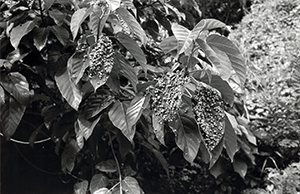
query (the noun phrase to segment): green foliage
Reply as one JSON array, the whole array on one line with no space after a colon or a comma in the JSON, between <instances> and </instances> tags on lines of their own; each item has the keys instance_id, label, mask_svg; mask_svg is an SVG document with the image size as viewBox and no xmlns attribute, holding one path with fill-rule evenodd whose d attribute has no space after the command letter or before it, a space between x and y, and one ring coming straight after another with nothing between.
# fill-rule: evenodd
<instances>
[{"instance_id":1,"label":"green foliage","mask_svg":"<svg viewBox=\"0 0 300 194\"><path fill-rule=\"evenodd\" d=\"M211 173L216 179L226 171L223 165L225 161L244 179L248 168L255 163L254 158L256 140L248 129L245 110L237 110L238 100L234 95L243 89L246 74L244 58L235 45L226 37L218 33L217 29L227 27L224 23L214 19L203 19L196 23L188 18L188 10L193 9L199 17L200 12L197 1L188 2L180 1L165 2L157 1L131 1L127 0L67 1L23 1L1 2L1 78L0 82L1 102L1 132L9 141L22 121L22 115L35 103L39 104L36 112L43 117L47 134L56 145L55 151L61 158L61 167L63 172L77 178L78 182L74 186L74 193L126 193L133 194L144 193L140 185L144 186L148 183L143 178L148 161L159 161L169 178L168 157L177 149L177 158L183 158L192 164L197 159L206 162ZM30 139L32 147L35 137L40 130L36 130ZM150 23L154 28L149 29Z\"/></svg>"}]
</instances>

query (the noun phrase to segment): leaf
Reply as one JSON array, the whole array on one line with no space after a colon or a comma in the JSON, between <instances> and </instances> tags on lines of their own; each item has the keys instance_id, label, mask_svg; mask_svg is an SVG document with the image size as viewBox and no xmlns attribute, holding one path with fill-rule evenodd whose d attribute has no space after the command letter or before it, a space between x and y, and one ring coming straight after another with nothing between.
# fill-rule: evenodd
<instances>
[{"instance_id":1,"label":"leaf","mask_svg":"<svg viewBox=\"0 0 300 194\"><path fill-rule=\"evenodd\" d=\"M159 46L163 51L166 54L176 49L177 49L177 47L178 43L176 38L175 36L171 36L169 37L168 37L162 40L162 41Z\"/></svg>"},{"instance_id":2,"label":"leaf","mask_svg":"<svg viewBox=\"0 0 300 194\"><path fill-rule=\"evenodd\" d=\"M44 5L46 10L48 11L51 7L55 1L56 0L46 0L44 1L45 5Z\"/></svg>"},{"instance_id":3,"label":"leaf","mask_svg":"<svg viewBox=\"0 0 300 194\"><path fill-rule=\"evenodd\" d=\"M111 190L110 190L106 188L100 188L100 189L95 191L93 194L112 194Z\"/></svg>"},{"instance_id":4,"label":"leaf","mask_svg":"<svg viewBox=\"0 0 300 194\"><path fill-rule=\"evenodd\" d=\"M172 121L168 123L170 127L173 131L175 135L175 141L178 147L183 151L183 155L186 160L191 163L193 162L197 155L198 151L200 147L201 139L199 131L197 126L192 119L183 115L182 114L180 118L179 115L177 118Z\"/></svg>"},{"instance_id":5,"label":"leaf","mask_svg":"<svg viewBox=\"0 0 300 194\"><path fill-rule=\"evenodd\" d=\"M115 58L114 56L115 62L120 68L120 74L128 79L131 84L135 90L135 92L137 88L138 79L134 69L124 56L120 53L119 52L115 52Z\"/></svg>"},{"instance_id":6,"label":"leaf","mask_svg":"<svg viewBox=\"0 0 300 194\"><path fill-rule=\"evenodd\" d=\"M24 76L18 72L12 72L5 76L0 76L0 83L5 90L18 101L21 105L25 105L26 106L29 102L32 94L31 93L29 89L29 84Z\"/></svg>"},{"instance_id":7,"label":"leaf","mask_svg":"<svg viewBox=\"0 0 300 194\"><path fill-rule=\"evenodd\" d=\"M118 8L116 11L116 12L127 24L131 31L132 32L137 36L142 43L144 45L145 45L147 41L147 37L145 32L138 22L137 21L135 17L127 10L123 8Z\"/></svg>"},{"instance_id":8,"label":"leaf","mask_svg":"<svg viewBox=\"0 0 300 194\"><path fill-rule=\"evenodd\" d=\"M33 149L36 139L37 135L39 134L41 130L44 125L42 125L39 127L33 132L32 133L29 139L29 144Z\"/></svg>"},{"instance_id":9,"label":"leaf","mask_svg":"<svg viewBox=\"0 0 300 194\"><path fill-rule=\"evenodd\" d=\"M107 1L110 6L112 11L114 11L118 8L120 7L121 0L107 0Z\"/></svg>"},{"instance_id":10,"label":"leaf","mask_svg":"<svg viewBox=\"0 0 300 194\"><path fill-rule=\"evenodd\" d=\"M23 24L21 24L17 26L12 29L10 35L10 39L12 46L16 49L17 49L20 42L23 37L31 31L32 31L35 26L35 22L33 21L28 21Z\"/></svg>"},{"instance_id":11,"label":"leaf","mask_svg":"<svg viewBox=\"0 0 300 194\"><path fill-rule=\"evenodd\" d=\"M164 138L164 123L160 123L159 120L158 116L157 116L154 114L152 114L152 124L154 133L156 137L159 141L159 142L165 146L166 146Z\"/></svg>"},{"instance_id":12,"label":"leaf","mask_svg":"<svg viewBox=\"0 0 300 194\"><path fill-rule=\"evenodd\" d=\"M201 32L205 30L212 30L218 28L222 28L226 27L226 24L218 20L214 19L203 19L198 23L196 24L192 31L193 36L197 38L198 38L198 37L200 33Z\"/></svg>"},{"instance_id":13,"label":"leaf","mask_svg":"<svg viewBox=\"0 0 300 194\"><path fill-rule=\"evenodd\" d=\"M113 124L115 126L120 129L126 138L127 138L131 143L135 134L135 130L136 130L135 126L140 117L141 116L144 104L146 98L142 96L136 96L131 102L127 109L124 104L119 101L116 101L113 106L108 113L109 117L109 118Z\"/></svg>"},{"instance_id":14,"label":"leaf","mask_svg":"<svg viewBox=\"0 0 300 194\"><path fill-rule=\"evenodd\" d=\"M101 6L94 6L94 7L90 16L89 26L92 31L92 32L97 39L101 33L104 26L108 17L109 13L109 9L108 9L103 5Z\"/></svg>"},{"instance_id":15,"label":"leaf","mask_svg":"<svg viewBox=\"0 0 300 194\"><path fill-rule=\"evenodd\" d=\"M90 119L94 117L104 110L105 109L113 102L114 102L114 99L110 93L105 90L100 90L96 92L98 93L94 93L90 95L86 101L86 103L82 112L82 116L87 119Z\"/></svg>"},{"instance_id":16,"label":"leaf","mask_svg":"<svg viewBox=\"0 0 300 194\"><path fill-rule=\"evenodd\" d=\"M101 119L101 115L95 118L91 121L90 120L86 120L83 115L80 115L76 122L74 126L75 127L76 139L78 144L81 150L83 147L83 138L82 138L83 136L85 140L88 140L92 133L95 127L100 120Z\"/></svg>"},{"instance_id":17,"label":"leaf","mask_svg":"<svg viewBox=\"0 0 300 194\"><path fill-rule=\"evenodd\" d=\"M100 189L103 188L107 187L108 183L108 181L107 177L102 174L95 174L92 178L90 184L90 188L89 188L91 193L93 194Z\"/></svg>"},{"instance_id":18,"label":"leaf","mask_svg":"<svg viewBox=\"0 0 300 194\"><path fill-rule=\"evenodd\" d=\"M183 26L176 23L175 23L173 24L172 25L172 31L174 35L178 42L177 43L177 56L178 56L186 50L191 44L194 38L190 37L191 31L186 28Z\"/></svg>"},{"instance_id":19,"label":"leaf","mask_svg":"<svg viewBox=\"0 0 300 194\"><path fill-rule=\"evenodd\" d=\"M234 93L232 89L229 84L225 81L219 76L215 75L211 75L211 80L209 80L209 78L206 74L206 76L200 79L199 81L201 81L215 88L220 91L225 102L226 102L231 106L233 105L234 99Z\"/></svg>"},{"instance_id":20,"label":"leaf","mask_svg":"<svg viewBox=\"0 0 300 194\"><path fill-rule=\"evenodd\" d=\"M2 86L0 84L0 106L5 104L5 93Z\"/></svg>"},{"instance_id":21,"label":"leaf","mask_svg":"<svg viewBox=\"0 0 300 194\"><path fill-rule=\"evenodd\" d=\"M82 8L77 10L73 13L73 14L71 18L70 27L71 32L73 37L73 41L74 41L77 35L79 29L81 25L87 17L88 17L92 10L92 8L91 8L87 10L86 8Z\"/></svg>"},{"instance_id":22,"label":"leaf","mask_svg":"<svg viewBox=\"0 0 300 194\"><path fill-rule=\"evenodd\" d=\"M116 34L116 37L121 44L129 51L136 60L142 67L146 65L147 61L145 55L143 51L133 39L129 36L121 32L120 32Z\"/></svg>"},{"instance_id":23,"label":"leaf","mask_svg":"<svg viewBox=\"0 0 300 194\"><path fill-rule=\"evenodd\" d=\"M233 116L226 113L225 122L225 127L224 142L225 140L224 146L228 155L231 160L232 163L234 159L234 155L238 152L239 148L237 142L237 136L233 127L230 120L232 119L236 119Z\"/></svg>"},{"instance_id":24,"label":"leaf","mask_svg":"<svg viewBox=\"0 0 300 194\"><path fill-rule=\"evenodd\" d=\"M62 171L66 174L67 172L71 173L74 168L75 164L76 155L79 151L80 150L75 139L71 139L66 145L62 153L61 160Z\"/></svg>"},{"instance_id":25,"label":"leaf","mask_svg":"<svg viewBox=\"0 0 300 194\"><path fill-rule=\"evenodd\" d=\"M75 183L73 187L74 193L75 194L86 194L88 187L88 182L87 180L83 180L83 181Z\"/></svg>"},{"instance_id":26,"label":"leaf","mask_svg":"<svg viewBox=\"0 0 300 194\"><path fill-rule=\"evenodd\" d=\"M117 139L119 146L119 152L121 156L121 160L122 158L123 162L126 156L129 152L131 147L131 143L123 134L119 129L117 132Z\"/></svg>"},{"instance_id":27,"label":"leaf","mask_svg":"<svg viewBox=\"0 0 300 194\"><path fill-rule=\"evenodd\" d=\"M213 49L215 52L221 63L220 62L220 66L215 65L218 70L220 74L220 77L224 80L228 81L232 76L235 72L232 67L231 62L227 54L224 52L215 47L213 47Z\"/></svg>"},{"instance_id":28,"label":"leaf","mask_svg":"<svg viewBox=\"0 0 300 194\"><path fill-rule=\"evenodd\" d=\"M8 96L4 104L0 106L0 115L1 121L0 126L0 130L3 134L8 141L15 132L23 116L26 109L26 106L21 104L15 100L16 99L11 96Z\"/></svg>"},{"instance_id":29,"label":"leaf","mask_svg":"<svg viewBox=\"0 0 300 194\"><path fill-rule=\"evenodd\" d=\"M68 71L70 74L71 79L75 80L75 84L79 84L78 83L84 74L85 70L89 65L89 62L87 57L84 57L88 55L87 54L86 52L75 52L68 60L67 65Z\"/></svg>"},{"instance_id":30,"label":"leaf","mask_svg":"<svg viewBox=\"0 0 300 194\"><path fill-rule=\"evenodd\" d=\"M225 37L215 34L211 34L206 38L206 42L214 49L214 48L218 48L220 50L224 52L228 55L229 59L231 62L233 68L236 72L240 80L240 85L241 87L244 83L246 78L246 72L245 61L242 55L238 49L230 40Z\"/></svg>"},{"instance_id":31,"label":"leaf","mask_svg":"<svg viewBox=\"0 0 300 194\"><path fill-rule=\"evenodd\" d=\"M213 176L217 179L218 176L225 172L224 162L225 164L226 162L221 156L214 165L209 171Z\"/></svg>"},{"instance_id":32,"label":"leaf","mask_svg":"<svg viewBox=\"0 0 300 194\"><path fill-rule=\"evenodd\" d=\"M221 66L221 63L217 55L213 49L203 40L201 39L197 39L196 41L205 54L207 58L211 61L214 66L219 67Z\"/></svg>"},{"instance_id":33,"label":"leaf","mask_svg":"<svg viewBox=\"0 0 300 194\"><path fill-rule=\"evenodd\" d=\"M117 163L113 160L109 159L111 160L101 161L100 163L96 164L95 168L101 171L101 172L112 173L117 171Z\"/></svg>"},{"instance_id":34,"label":"leaf","mask_svg":"<svg viewBox=\"0 0 300 194\"><path fill-rule=\"evenodd\" d=\"M44 48L46 44L48 39L49 31L50 31L49 28L36 28L33 30L34 36L33 38L35 47L40 51Z\"/></svg>"},{"instance_id":35,"label":"leaf","mask_svg":"<svg viewBox=\"0 0 300 194\"><path fill-rule=\"evenodd\" d=\"M58 26L61 26L63 23L66 16L66 14L61 12L62 11L56 10L58 9L54 9L49 11L49 15L55 22Z\"/></svg>"},{"instance_id":36,"label":"leaf","mask_svg":"<svg viewBox=\"0 0 300 194\"><path fill-rule=\"evenodd\" d=\"M137 180L135 178L128 176L124 178L121 183L122 185L122 187L125 192L125 194L141 194L142 192Z\"/></svg>"},{"instance_id":37,"label":"leaf","mask_svg":"<svg viewBox=\"0 0 300 194\"><path fill-rule=\"evenodd\" d=\"M247 172L248 165L241 159L237 158L235 158L233 164L234 171L238 173L242 178L245 178L245 176Z\"/></svg>"},{"instance_id":38,"label":"leaf","mask_svg":"<svg viewBox=\"0 0 300 194\"><path fill-rule=\"evenodd\" d=\"M211 151L212 157L210 160L209 169L211 169L215 164L221 155L223 148L224 142L224 138L222 138L219 143L214 149L214 150Z\"/></svg>"},{"instance_id":39,"label":"leaf","mask_svg":"<svg viewBox=\"0 0 300 194\"><path fill-rule=\"evenodd\" d=\"M69 41L69 34L68 30L61 26L55 25L50 27L50 31L53 33L63 46L66 46L68 41Z\"/></svg>"},{"instance_id":40,"label":"leaf","mask_svg":"<svg viewBox=\"0 0 300 194\"><path fill-rule=\"evenodd\" d=\"M81 103L82 97L81 91L79 90L78 86L73 83L70 76L68 70L67 72L67 68L65 68L56 72L55 76L55 80L60 92L70 106L76 110L78 110L79 104Z\"/></svg>"}]
</instances>

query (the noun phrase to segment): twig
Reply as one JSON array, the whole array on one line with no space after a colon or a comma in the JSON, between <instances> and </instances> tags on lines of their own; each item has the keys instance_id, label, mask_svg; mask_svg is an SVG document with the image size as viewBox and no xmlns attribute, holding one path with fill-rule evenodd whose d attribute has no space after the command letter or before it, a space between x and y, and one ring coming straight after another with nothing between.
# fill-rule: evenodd
<instances>
[{"instance_id":1,"label":"twig","mask_svg":"<svg viewBox=\"0 0 300 194\"><path fill-rule=\"evenodd\" d=\"M117 164L118 171L119 175L120 192L120 194L123 194L122 186L121 181L122 183L122 177L120 168L118 160L115 154L114 149L112 143L112 139L110 133L110 129L108 129L108 133L110 141L110 144L112 151L113 156Z\"/></svg>"},{"instance_id":2,"label":"twig","mask_svg":"<svg viewBox=\"0 0 300 194\"><path fill-rule=\"evenodd\" d=\"M39 0L39 6L41 18L43 26L45 26L44 17L42 8L42 4L41 0Z\"/></svg>"}]
</instances>

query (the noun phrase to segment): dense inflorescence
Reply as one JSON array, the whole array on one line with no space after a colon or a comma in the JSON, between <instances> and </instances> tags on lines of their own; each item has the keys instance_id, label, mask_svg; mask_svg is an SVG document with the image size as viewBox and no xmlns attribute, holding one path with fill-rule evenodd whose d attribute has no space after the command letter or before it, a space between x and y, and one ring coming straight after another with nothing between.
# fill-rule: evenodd
<instances>
[{"instance_id":1,"label":"dense inflorescence","mask_svg":"<svg viewBox=\"0 0 300 194\"><path fill-rule=\"evenodd\" d=\"M113 55L114 53L112 42L109 38L103 35L99 38L99 39L95 46L91 51L88 56L90 63L88 70L87 70L89 78L93 79L94 78L101 79L99 80L107 79L113 67L114 61Z\"/></svg>"},{"instance_id":2,"label":"dense inflorescence","mask_svg":"<svg viewBox=\"0 0 300 194\"><path fill-rule=\"evenodd\" d=\"M183 84L187 83L190 79L188 77L184 77L182 72L169 72L162 77L158 78L155 87L149 87L148 90L151 93L152 97L152 102L151 107L154 112L155 115L159 118L159 122L168 121L173 121L177 114L179 109L182 102L182 90Z\"/></svg>"},{"instance_id":3,"label":"dense inflorescence","mask_svg":"<svg viewBox=\"0 0 300 194\"><path fill-rule=\"evenodd\" d=\"M225 118L224 106L220 92L216 89L208 85L202 83L197 86L195 93L192 99L194 115L203 135L206 145L211 152L218 144L222 138L224 134L224 116Z\"/></svg>"}]
</instances>

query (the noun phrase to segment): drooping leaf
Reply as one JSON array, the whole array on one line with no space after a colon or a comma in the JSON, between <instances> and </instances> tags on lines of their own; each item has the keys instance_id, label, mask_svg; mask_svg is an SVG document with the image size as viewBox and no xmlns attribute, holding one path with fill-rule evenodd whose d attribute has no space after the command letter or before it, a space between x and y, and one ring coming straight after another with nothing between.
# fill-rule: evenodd
<instances>
[{"instance_id":1,"label":"drooping leaf","mask_svg":"<svg viewBox=\"0 0 300 194\"><path fill-rule=\"evenodd\" d=\"M35 22L33 21L28 21L23 24L21 24L17 26L12 29L10 35L10 39L12 46L16 49L17 49L20 42L23 37L27 34L32 31L35 26Z\"/></svg>"},{"instance_id":2,"label":"drooping leaf","mask_svg":"<svg viewBox=\"0 0 300 194\"><path fill-rule=\"evenodd\" d=\"M243 160L239 158L235 158L233 164L234 171L238 173L242 178L245 178L245 176L247 172L248 165Z\"/></svg>"},{"instance_id":3,"label":"drooping leaf","mask_svg":"<svg viewBox=\"0 0 300 194\"><path fill-rule=\"evenodd\" d=\"M62 171L66 174L68 172L72 172L73 168L74 170L76 155L80 149L79 148L76 140L75 139L71 139L66 145L63 152L62 151L61 161Z\"/></svg>"},{"instance_id":4,"label":"drooping leaf","mask_svg":"<svg viewBox=\"0 0 300 194\"><path fill-rule=\"evenodd\" d=\"M224 162L225 163L227 162L221 157L219 157L217 161L214 165L209 171L213 176L217 179L218 176L225 172Z\"/></svg>"},{"instance_id":5,"label":"drooping leaf","mask_svg":"<svg viewBox=\"0 0 300 194\"><path fill-rule=\"evenodd\" d=\"M18 72L12 72L5 76L0 75L0 83L4 89L18 101L21 105L25 105L26 106L29 102L31 95L31 93L29 89L29 84L24 76Z\"/></svg>"},{"instance_id":6,"label":"drooping leaf","mask_svg":"<svg viewBox=\"0 0 300 194\"><path fill-rule=\"evenodd\" d=\"M137 21L135 17L127 10L123 8L118 8L116 11L116 12L126 23L130 29L130 31L136 35L142 43L144 46L146 43L147 39L145 31L143 29Z\"/></svg>"},{"instance_id":7,"label":"drooping leaf","mask_svg":"<svg viewBox=\"0 0 300 194\"><path fill-rule=\"evenodd\" d=\"M49 15L55 22L58 26L61 26L64 22L65 17L66 19L66 15L67 14L63 13L57 9L54 9L49 11Z\"/></svg>"},{"instance_id":8,"label":"drooping leaf","mask_svg":"<svg viewBox=\"0 0 300 194\"><path fill-rule=\"evenodd\" d=\"M81 91L79 90L78 86L73 83L72 81L68 71L67 68L65 68L56 72L55 77L56 83L62 95L66 100L70 106L76 110L78 110L79 104L81 103L82 97Z\"/></svg>"},{"instance_id":9,"label":"drooping leaf","mask_svg":"<svg viewBox=\"0 0 300 194\"><path fill-rule=\"evenodd\" d=\"M145 66L147 62L145 55L143 51L133 39L129 36L121 32L120 32L116 34L116 37L118 40L132 55L141 66Z\"/></svg>"},{"instance_id":10,"label":"drooping leaf","mask_svg":"<svg viewBox=\"0 0 300 194\"><path fill-rule=\"evenodd\" d=\"M120 102L121 101L116 101L113 106L108 113L109 117L109 118L113 124L115 126L120 129L127 139L132 142L133 138L135 134L135 130L136 130L135 126L140 117L141 116L144 104L146 98L142 96L136 96L132 101L128 107L125 106L125 104Z\"/></svg>"},{"instance_id":11,"label":"drooping leaf","mask_svg":"<svg viewBox=\"0 0 300 194\"><path fill-rule=\"evenodd\" d=\"M212 47L212 49L216 48L224 52L228 55L229 59L231 62L233 68L236 72L239 77L240 81L240 86L243 86L244 83L246 78L246 72L245 61L241 53L238 49L235 45L233 45L235 44L225 37L215 34L211 34L213 35L210 35L206 38L206 42Z\"/></svg>"},{"instance_id":12,"label":"drooping leaf","mask_svg":"<svg viewBox=\"0 0 300 194\"><path fill-rule=\"evenodd\" d=\"M158 116L157 116L154 114L152 114L152 124L154 133L156 137L159 141L162 144L166 146L165 144L164 135L164 123L160 123L159 120Z\"/></svg>"},{"instance_id":13,"label":"drooping leaf","mask_svg":"<svg viewBox=\"0 0 300 194\"><path fill-rule=\"evenodd\" d=\"M9 96L3 105L0 106L0 117L2 122L0 124L0 130L3 134L8 141L15 132L19 124L26 109L26 106L21 104L15 100L15 98L11 96Z\"/></svg>"},{"instance_id":14,"label":"drooping leaf","mask_svg":"<svg viewBox=\"0 0 300 194\"><path fill-rule=\"evenodd\" d=\"M172 36L168 37L162 40L162 41L159 46L160 46L160 47L163 51L166 54L172 51L177 49L178 44L177 40L175 36Z\"/></svg>"},{"instance_id":15,"label":"drooping leaf","mask_svg":"<svg viewBox=\"0 0 300 194\"><path fill-rule=\"evenodd\" d=\"M88 10L86 8L83 8L76 10L73 14L71 18L70 27L73 38L74 41L78 33L78 31L80 27L84 20L88 17L92 10L90 7Z\"/></svg>"},{"instance_id":16,"label":"drooping leaf","mask_svg":"<svg viewBox=\"0 0 300 194\"><path fill-rule=\"evenodd\" d=\"M101 115L94 118L90 121L91 120L86 120L83 115L80 115L76 122L74 126L75 128L75 130L77 142L80 148L84 147L83 146L83 141L82 137L84 137L85 140L88 140L92 133L95 127L100 120L101 119Z\"/></svg>"},{"instance_id":17,"label":"drooping leaf","mask_svg":"<svg viewBox=\"0 0 300 194\"><path fill-rule=\"evenodd\" d=\"M119 146L119 152L121 156L121 159L124 160L126 156L129 152L131 147L131 143L124 135L121 131L118 131L117 134L117 139Z\"/></svg>"},{"instance_id":18,"label":"drooping leaf","mask_svg":"<svg viewBox=\"0 0 300 194\"><path fill-rule=\"evenodd\" d=\"M118 8L120 7L121 0L107 0L108 4L111 6L111 10L114 11Z\"/></svg>"},{"instance_id":19,"label":"drooping leaf","mask_svg":"<svg viewBox=\"0 0 300 194\"><path fill-rule=\"evenodd\" d=\"M229 118L230 116L234 118L230 118L232 119L236 119L227 113L226 112L225 123L225 128L224 141L224 146L228 155L231 160L231 162L233 162L235 153L239 150L239 148L237 142L237 136L231 123Z\"/></svg>"},{"instance_id":20,"label":"drooping leaf","mask_svg":"<svg viewBox=\"0 0 300 194\"><path fill-rule=\"evenodd\" d=\"M40 125L34 132L33 131L29 139L29 144L33 149L36 139L37 135L39 134L41 130L44 125Z\"/></svg>"},{"instance_id":21,"label":"drooping leaf","mask_svg":"<svg viewBox=\"0 0 300 194\"><path fill-rule=\"evenodd\" d=\"M62 45L66 46L69 40L69 34L68 30L61 26L55 25L53 26L52 27L51 25L50 30L56 37Z\"/></svg>"},{"instance_id":22,"label":"drooping leaf","mask_svg":"<svg viewBox=\"0 0 300 194\"><path fill-rule=\"evenodd\" d=\"M125 194L141 194L142 192L142 191L139 185L137 180L135 178L128 176L124 178L121 183L122 185L123 190L127 193Z\"/></svg>"},{"instance_id":23,"label":"drooping leaf","mask_svg":"<svg viewBox=\"0 0 300 194\"><path fill-rule=\"evenodd\" d=\"M120 53L119 52L115 52L115 58L114 56L115 62L115 63L119 65L120 69L120 74L128 79L131 84L136 91L136 89L138 81L137 76L134 69L124 56Z\"/></svg>"},{"instance_id":24,"label":"drooping leaf","mask_svg":"<svg viewBox=\"0 0 300 194\"><path fill-rule=\"evenodd\" d=\"M70 74L71 79L73 79L75 83L75 84L79 84L78 83L82 77L85 71L85 70L89 65L89 61L87 57L84 57L88 54L84 52L75 52L68 60L67 65L68 71Z\"/></svg>"},{"instance_id":25,"label":"drooping leaf","mask_svg":"<svg viewBox=\"0 0 300 194\"><path fill-rule=\"evenodd\" d=\"M34 35L33 40L34 40L34 44L39 51L41 51L45 46L47 42L49 33L49 28L35 28L33 31Z\"/></svg>"},{"instance_id":26,"label":"drooping leaf","mask_svg":"<svg viewBox=\"0 0 300 194\"><path fill-rule=\"evenodd\" d=\"M182 114L180 118L179 116L172 121L168 123L170 127L173 131L175 135L175 141L177 146L183 151L183 155L186 160L191 163L193 162L197 155L198 151L200 147L201 139L199 131L196 123L194 123L194 120L190 118L183 115Z\"/></svg>"},{"instance_id":27,"label":"drooping leaf","mask_svg":"<svg viewBox=\"0 0 300 194\"><path fill-rule=\"evenodd\" d=\"M77 194L86 194L88 187L88 182L87 180L83 180L83 181L75 183L73 187L74 193Z\"/></svg>"},{"instance_id":28,"label":"drooping leaf","mask_svg":"<svg viewBox=\"0 0 300 194\"><path fill-rule=\"evenodd\" d=\"M233 104L234 98L234 94L232 89L229 84L225 81L219 76L215 75L211 75L210 79L209 81L209 77L207 75L203 77L198 81L201 81L215 88L220 91L225 102L232 106Z\"/></svg>"},{"instance_id":29,"label":"drooping leaf","mask_svg":"<svg viewBox=\"0 0 300 194\"><path fill-rule=\"evenodd\" d=\"M102 172L109 173L107 172L112 173L117 171L117 162L116 164L115 160L111 160L112 159L108 160L102 161L100 163L96 164L95 168L101 171Z\"/></svg>"},{"instance_id":30,"label":"drooping leaf","mask_svg":"<svg viewBox=\"0 0 300 194\"><path fill-rule=\"evenodd\" d=\"M224 138L222 138L218 145L214 148L215 149L211 151L212 158L211 158L209 166L209 169L211 169L215 164L221 155L223 148L224 142Z\"/></svg>"},{"instance_id":31,"label":"drooping leaf","mask_svg":"<svg viewBox=\"0 0 300 194\"><path fill-rule=\"evenodd\" d=\"M56 0L46 0L44 1L45 5L44 5L46 10L48 11L51 7L55 1Z\"/></svg>"},{"instance_id":32,"label":"drooping leaf","mask_svg":"<svg viewBox=\"0 0 300 194\"><path fill-rule=\"evenodd\" d=\"M102 174L95 174L92 178L90 184L90 188L89 188L91 193L93 194L100 189L103 188L107 187L108 183L108 178Z\"/></svg>"}]
</instances>

